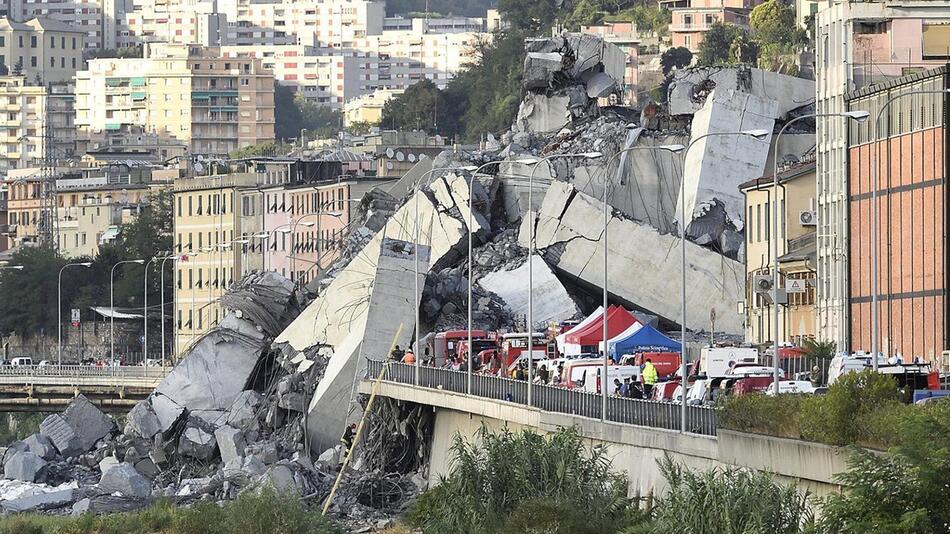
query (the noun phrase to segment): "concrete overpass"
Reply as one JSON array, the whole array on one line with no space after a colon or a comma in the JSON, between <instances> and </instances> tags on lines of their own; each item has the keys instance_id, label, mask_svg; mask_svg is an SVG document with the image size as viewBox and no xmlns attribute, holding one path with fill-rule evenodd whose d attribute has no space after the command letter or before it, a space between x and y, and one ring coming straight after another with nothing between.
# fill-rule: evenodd
<instances>
[{"instance_id":1,"label":"concrete overpass","mask_svg":"<svg viewBox=\"0 0 950 534\"><path fill-rule=\"evenodd\" d=\"M81 394L104 410L115 412L126 412L139 401L147 397L172 368L132 366L99 367L78 365L16 366L0 366L0 412L35 411L58 411L64 409L75 396Z\"/></svg>"},{"instance_id":2,"label":"concrete overpass","mask_svg":"<svg viewBox=\"0 0 950 534\"><path fill-rule=\"evenodd\" d=\"M429 469L430 484L447 472L451 461L451 445L456 432L470 438L483 424L492 429L508 428L516 430L526 427L545 434L563 427L575 427L591 445L605 445L613 461L613 469L627 474L631 495L645 496L663 490L665 484L657 462L666 456L695 469L706 470L718 467L739 466L763 471L818 496L840 491L840 486L834 482L834 476L846 470L847 450L814 443L731 431L719 428L714 409L707 407L689 407L687 433L680 433L680 406L671 404L630 399L609 398L608 421L602 421L600 396L548 386L539 386L533 391L534 406L525 405L526 383L503 378L474 375L471 394L467 394L467 373L422 367L419 385L415 385L415 369L410 365L387 363L382 374L383 362L369 361L358 387L361 393L371 394L375 386L377 395L405 402L431 406L435 414Z\"/></svg>"}]
</instances>

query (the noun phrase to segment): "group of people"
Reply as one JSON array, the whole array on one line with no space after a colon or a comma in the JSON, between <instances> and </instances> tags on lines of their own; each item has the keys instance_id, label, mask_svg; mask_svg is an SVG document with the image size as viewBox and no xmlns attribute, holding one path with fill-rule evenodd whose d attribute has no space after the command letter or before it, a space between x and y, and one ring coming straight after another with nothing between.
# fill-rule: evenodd
<instances>
[{"instance_id":1,"label":"group of people","mask_svg":"<svg viewBox=\"0 0 950 534\"><path fill-rule=\"evenodd\" d=\"M390 361L407 364L416 364L416 357L411 347L404 351L400 347L399 345L395 345L389 356ZM430 366L434 365L434 359L430 355L430 351L428 347L425 347L420 365Z\"/></svg>"}]
</instances>

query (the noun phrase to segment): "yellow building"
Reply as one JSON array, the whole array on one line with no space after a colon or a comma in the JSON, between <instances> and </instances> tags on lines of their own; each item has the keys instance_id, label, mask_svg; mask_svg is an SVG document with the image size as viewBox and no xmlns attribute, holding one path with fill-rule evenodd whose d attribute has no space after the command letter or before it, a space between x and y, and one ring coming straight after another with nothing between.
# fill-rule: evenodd
<instances>
[{"instance_id":1,"label":"yellow building","mask_svg":"<svg viewBox=\"0 0 950 534\"><path fill-rule=\"evenodd\" d=\"M119 235L120 226L138 214L149 193L149 186L145 184L132 184L88 186L78 186L74 188L62 188L59 183L56 193L58 210L58 239L59 251L65 258L73 258L83 256L95 256L99 250L99 246L113 242ZM84 180L70 180L75 183Z\"/></svg>"},{"instance_id":2,"label":"yellow building","mask_svg":"<svg viewBox=\"0 0 950 534\"><path fill-rule=\"evenodd\" d=\"M5 65L10 72L25 76L30 82L39 85L47 83L59 83L71 81L77 70L82 69L85 31L60 21L43 18L34 18L25 22L16 22L4 17L0 19L0 65Z\"/></svg>"},{"instance_id":3,"label":"yellow building","mask_svg":"<svg viewBox=\"0 0 950 534\"><path fill-rule=\"evenodd\" d=\"M349 127L357 123L379 124L381 120L383 109L388 101L394 97L404 93L404 89L378 89L372 93L361 96L347 101L344 107L344 117L345 125Z\"/></svg>"},{"instance_id":4,"label":"yellow building","mask_svg":"<svg viewBox=\"0 0 950 534\"><path fill-rule=\"evenodd\" d=\"M162 140L187 142L192 154L225 155L239 148L274 140L274 85L272 73L263 69L258 58L222 58L219 49L196 46L152 43L145 45L145 59L98 59L90 61L87 69L76 74L76 126L80 136L100 136L104 132L157 134Z\"/></svg>"},{"instance_id":5,"label":"yellow building","mask_svg":"<svg viewBox=\"0 0 950 534\"><path fill-rule=\"evenodd\" d=\"M756 293L754 285L757 277L764 276L771 280L772 239L777 238L780 287L789 289L787 306L781 306L779 313L779 343L791 342L797 344L807 338L814 339L817 330L815 302L816 256L816 236L817 220L815 214L816 170L814 161L787 168L779 172L779 186L777 196L773 186L772 175L740 184L740 190L745 194L746 272L746 294L745 299L746 341L755 344L773 344L773 308L768 299ZM779 226L777 233L772 227L772 217L778 198Z\"/></svg>"},{"instance_id":6,"label":"yellow building","mask_svg":"<svg viewBox=\"0 0 950 534\"><path fill-rule=\"evenodd\" d=\"M238 174L205 176L196 178L176 180L174 204L174 250L185 259L177 262L175 270L175 353L180 354L189 348L192 342L219 322L225 316L219 300L233 282L239 279L242 268L242 247L234 242L240 239L242 230L241 205L241 189L255 186L258 176L255 172Z\"/></svg>"}]
</instances>

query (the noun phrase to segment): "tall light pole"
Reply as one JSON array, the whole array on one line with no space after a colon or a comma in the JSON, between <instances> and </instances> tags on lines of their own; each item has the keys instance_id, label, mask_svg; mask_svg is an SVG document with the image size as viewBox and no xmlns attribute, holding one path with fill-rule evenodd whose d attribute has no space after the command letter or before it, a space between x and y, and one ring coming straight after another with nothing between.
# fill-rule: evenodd
<instances>
[{"instance_id":1,"label":"tall light pole","mask_svg":"<svg viewBox=\"0 0 950 534\"><path fill-rule=\"evenodd\" d=\"M468 166L460 168L450 167L433 168L423 173L413 186L414 214L414 241L415 245L414 256L414 290L415 340L413 353L415 357L415 384L419 386L420 380L421 353L419 345L421 324L420 301L421 297L419 285L420 266L419 261L420 232L419 209L419 195L422 185L426 178L435 172L444 172L458 170L466 170L473 171L478 168L474 166Z\"/></svg>"},{"instance_id":2,"label":"tall light pole","mask_svg":"<svg viewBox=\"0 0 950 534\"><path fill-rule=\"evenodd\" d=\"M189 257L194 256L194 253L187 253L185 254L174 254L163 257L160 266L161 274L160 272L161 324L161 348L162 368L166 368L166 346L165 323L165 306L164 283L165 263L169 260L178 261L183 257ZM176 297L174 304L177 309L178 299Z\"/></svg>"},{"instance_id":3,"label":"tall light pole","mask_svg":"<svg viewBox=\"0 0 950 534\"><path fill-rule=\"evenodd\" d=\"M775 137L773 152L773 196L775 204L772 208L772 229L771 233L772 255L773 323L773 389L775 394L779 395L780 368L779 345L780 328L779 321L780 310L779 295L779 278L778 247L779 237L778 214L779 210L778 191L779 182L778 175L778 151L780 138L792 124L805 119L840 117L863 122L867 120L869 115L868 111L850 111L839 113L832 113L810 114L797 117L786 122ZM874 359L874 366L876 371L877 366L875 353Z\"/></svg>"},{"instance_id":4,"label":"tall light pole","mask_svg":"<svg viewBox=\"0 0 950 534\"><path fill-rule=\"evenodd\" d=\"M610 179L608 174L611 164L623 154L636 151L665 151L675 153L684 150L682 145L675 144L671 145L643 146L623 149L612 155L604 167L603 216L603 330L603 365L601 383L602 407L602 420L607 421L609 356L608 343L608 247L608 225L610 217L610 208L608 202Z\"/></svg>"},{"instance_id":5,"label":"tall light pole","mask_svg":"<svg viewBox=\"0 0 950 534\"><path fill-rule=\"evenodd\" d=\"M273 230L286 234L290 234L291 242L291 278L296 279L296 251L294 250L295 242L296 229L298 225L302 225L306 227L314 227L314 222L300 222L310 215L305 215L297 219L293 219L291 223L278 226Z\"/></svg>"},{"instance_id":6,"label":"tall light pole","mask_svg":"<svg viewBox=\"0 0 950 534\"><path fill-rule=\"evenodd\" d=\"M471 394L472 390L473 366L474 358L473 335L473 320L472 316L473 310L472 302L473 284L473 264L472 257L473 253L474 219L473 201L474 197L474 183L476 175L484 168L495 164L503 163L503 161L491 161L476 168L471 174L471 178L469 182L469 198L468 207L469 211L468 228L468 300L468 350L466 367L467 371L467 394Z\"/></svg>"},{"instance_id":7,"label":"tall light pole","mask_svg":"<svg viewBox=\"0 0 950 534\"><path fill-rule=\"evenodd\" d=\"M950 93L950 89L946 90L923 90L906 92L890 98L881 108L877 115L875 122L875 135L876 139L872 171L871 192L872 214L871 232L872 236L872 342L872 363L874 371L878 371L878 340L879 336L878 295L879 258L878 201L878 173L880 144L881 120L884 113L894 101L908 96L930 94L945 94ZM857 111L849 113L865 113L864 120L868 118L868 112L861 112ZM888 135L885 139L889 138L890 130L890 119L888 125Z\"/></svg>"},{"instance_id":8,"label":"tall light pole","mask_svg":"<svg viewBox=\"0 0 950 534\"><path fill-rule=\"evenodd\" d=\"M518 160L519 163L532 164L533 168L529 176L527 213L531 213L532 219L529 225L528 272L528 304L526 316L526 325L528 354L527 395L527 405L532 406L533 386L533 349L534 345L533 338L534 329L533 314L533 256L536 249L535 242L535 229L537 214L533 211L533 181L535 174L541 163L559 158L582 158L588 160L593 160L603 157L601 152L586 152L582 153L554 154L538 159L532 159Z\"/></svg>"},{"instance_id":9,"label":"tall light pole","mask_svg":"<svg viewBox=\"0 0 950 534\"><path fill-rule=\"evenodd\" d=\"M681 432L685 433L687 429L687 400L688 378L686 352L687 296L687 288L686 275L687 265L686 261L687 221L685 187L685 169L687 156L691 148L699 141L708 137L725 136L744 136L759 139L765 138L772 132L762 129L731 132L716 132L704 134L692 140L684 151L682 160L683 168L680 191L680 225L681 234L680 238L681 260L681 349L680 353L681 359L680 369L681 379Z\"/></svg>"},{"instance_id":10,"label":"tall light pole","mask_svg":"<svg viewBox=\"0 0 950 534\"><path fill-rule=\"evenodd\" d=\"M118 262L111 268L110 275L110 366L114 366L115 357L114 352L114 317L115 313L114 298L114 274L117 267L124 264L129 264L133 263L142 265L146 261L142 259L137 259L135 260L127 260Z\"/></svg>"},{"instance_id":11,"label":"tall light pole","mask_svg":"<svg viewBox=\"0 0 950 534\"><path fill-rule=\"evenodd\" d=\"M62 303L61 288L62 276L65 269L75 266L91 267L92 263L90 262L81 262L77 263L69 263L65 265L59 270L58 279L58 352L58 360L57 365L62 366ZM22 270L23 266L6 267L6 268Z\"/></svg>"},{"instance_id":12,"label":"tall light pole","mask_svg":"<svg viewBox=\"0 0 950 534\"><path fill-rule=\"evenodd\" d=\"M147 360L148 334L148 320L147 316L148 312L148 301L147 297L148 293L148 272L149 266L161 258L153 257L146 262L144 269L143 283L144 287L143 310L143 325L144 329L143 342L143 364L147 371L148 364Z\"/></svg>"}]
</instances>

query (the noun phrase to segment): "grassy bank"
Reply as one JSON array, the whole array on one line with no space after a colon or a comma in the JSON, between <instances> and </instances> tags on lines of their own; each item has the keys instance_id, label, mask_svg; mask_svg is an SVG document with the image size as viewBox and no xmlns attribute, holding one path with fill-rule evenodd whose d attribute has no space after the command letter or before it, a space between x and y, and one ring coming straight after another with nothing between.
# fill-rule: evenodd
<instances>
[{"instance_id":1,"label":"grassy bank","mask_svg":"<svg viewBox=\"0 0 950 534\"><path fill-rule=\"evenodd\" d=\"M77 518L36 515L18 515L0 519L0 534L334 534L344 532L321 516L318 506L309 506L294 496L279 495L270 491L265 491L258 495L245 494L235 501L219 506L213 503L200 503L190 508L177 508L167 501L159 501L140 511L100 516L88 514Z\"/></svg>"}]
</instances>

